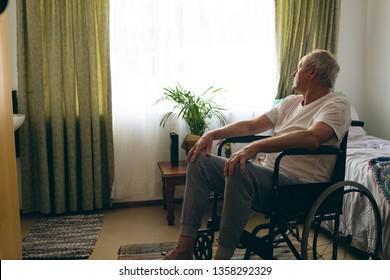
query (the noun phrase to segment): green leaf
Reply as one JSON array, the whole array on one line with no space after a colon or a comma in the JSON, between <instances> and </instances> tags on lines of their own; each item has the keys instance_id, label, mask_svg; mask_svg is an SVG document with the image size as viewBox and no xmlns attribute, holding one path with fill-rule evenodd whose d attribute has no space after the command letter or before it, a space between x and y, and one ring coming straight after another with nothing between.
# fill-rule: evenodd
<instances>
[{"instance_id":1,"label":"green leaf","mask_svg":"<svg viewBox=\"0 0 390 280\"><path fill-rule=\"evenodd\" d=\"M209 125L208 120L215 118L217 119L220 126L224 126L230 122L223 112L223 111L227 110L214 101L215 94L222 90L222 88L218 88L214 89L214 85L210 87L199 96L191 91L186 89L178 82L174 87L163 87L163 94L161 98L156 101L156 103L168 101L174 103L174 105L171 111L164 115L160 122L160 126L164 127L167 121L172 115L174 112L178 112L177 117L183 119L187 124L192 134L202 135Z\"/></svg>"}]
</instances>

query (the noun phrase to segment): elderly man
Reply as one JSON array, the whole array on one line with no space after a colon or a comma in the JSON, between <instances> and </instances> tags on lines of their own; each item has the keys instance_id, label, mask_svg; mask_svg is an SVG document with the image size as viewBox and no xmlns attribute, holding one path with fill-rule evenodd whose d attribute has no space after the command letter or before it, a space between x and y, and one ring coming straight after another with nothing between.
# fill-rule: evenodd
<instances>
[{"instance_id":1,"label":"elderly man","mask_svg":"<svg viewBox=\"0 0 390 280\"><path fill-rule=\"evenodd\" d=\"M215 259L230 259L239 243L242 232L249 218L252 206L263 211L269 209L270 202L274 161L278 153L287 149L296 148L313 150L322 145L332 145L339 146L351 122L349 104L345 99L336 95L332 92L339 69L338 63L330 52L323 50L317 50L303 57L292 75L294 79L292 88L299 95L290 95L278 106L254 119L241 121L205 133L193 148L187 155L188 168L181 222L181 229L177 247L164 258L167 259L192 259L196 236L209 201L210 192L224 193L224 202L221 217L220 231ZM323 181L330 178L334 159L329 157L318 158L299 156L293 159L285 159L281 167L281 172L279 181L281 185ZM250 143L227 159L209 154L214 140L261 133L270 129L274 129L274 136L269 138ZM247 160L254 158L259 153L268 153L264 165L253 164Z\"/></svg>"}]
</instances>

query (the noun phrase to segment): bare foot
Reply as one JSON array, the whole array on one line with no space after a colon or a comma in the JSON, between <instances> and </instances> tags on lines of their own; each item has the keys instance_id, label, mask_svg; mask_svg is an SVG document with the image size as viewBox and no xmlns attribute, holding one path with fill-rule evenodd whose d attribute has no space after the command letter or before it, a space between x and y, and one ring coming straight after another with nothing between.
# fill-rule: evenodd
<instances>
[{"instance_id":1,"label":"bare foot","mask_svg":"<svg viewBox=\"0 0 390 280\"><path fill-rule=\"evenodd\" d=\"M192 260L193 258L193 254L195 238L188 237L186 236L180 235L179 238L178 243L174 250L168 253L163 259L164 260Z\"/></svg>"},{"instance_id":2,"label":"bare foot","mask_svg":"<svg viewBox=\"0 0 390 280\"><path fill-rule=\"evenodd\" d=\"M190 252L180 247L176 247L175 249L164 256L163 260L192 260L193 258L192 252Z\"/></svg>"}]
</instances>

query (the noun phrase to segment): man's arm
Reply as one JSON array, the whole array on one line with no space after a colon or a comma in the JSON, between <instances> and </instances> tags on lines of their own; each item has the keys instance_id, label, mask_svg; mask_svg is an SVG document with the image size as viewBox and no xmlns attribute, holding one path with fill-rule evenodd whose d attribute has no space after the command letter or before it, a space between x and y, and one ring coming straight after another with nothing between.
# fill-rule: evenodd
<instances>
[{"instance_id":1,"label":"man's arm","mask_svg":"<svg viewBox=\"0 0 390 280\"><path fill-rule=\"evenodd\" d=\"M233 154L227 162L225 166L224 174L227 176L231 175L236 164L240 164L240 172L244 174L246 161L256 156L260 152L268 153L279 152L289 149L297 148L300 149L314 150L321 146L325 142L334 136L335 134L332 128L324 123L320 122L314 124L305 130L297 131L278 136L268 138L256 141L249 144L239 151Z\"/></svg>"},{"instance_id":2,"label":"man's arm","mask_svg":"<svg viewBox=\"0 0 390 280\"><path fill-rule=\"evenodd\" d=\"M271 138L264 139L253 143L256 149L260 152L270 153L283 151L287 149L301 149L314 150L318 148L325 142L332 138L335 134L332 128L328 125L322 122L318 122L310 126L308 129L304 130L291 132L280 136L276 136Z\"/></svg>"},{"instance_id":3,"label":"man's arm","mask_svg":"<svg viewBox=\"0 0 390 280\"><path fill-rule=\"evenodd\" d=\"M204 149L206 149L206 154L210 156L212 145L213 140L218 140L233 137L250 135L254 135L259 133L264 132L274 127L273 123L270 120L265 114L253 119L236 122L214 130L205 133L198 141L195 145L189 152L186 159L188 163L189 160L194 161L199 153Z\"/></svg>"}]
</instances>

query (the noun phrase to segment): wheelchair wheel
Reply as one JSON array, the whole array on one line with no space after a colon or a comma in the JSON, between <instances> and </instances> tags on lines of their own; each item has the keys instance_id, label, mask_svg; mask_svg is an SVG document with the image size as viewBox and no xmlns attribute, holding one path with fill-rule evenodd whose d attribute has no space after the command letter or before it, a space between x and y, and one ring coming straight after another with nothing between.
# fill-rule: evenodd
<instances>
[{"instance_id":1,"label":"wheelchair wheel","mask_svg":"<svg viewBox=\"0 0 390 280\"><path fill-rule=\"evenodd\" d=\"M307 259L318 260L323 259L327 260L344 259L376 259L381 245L382 228L380 215L376 202L372 195L365 187L358 183L349 181L342 181L331 186L321 194L308 214L302 233L301 254L303 259Z\"/></svg>"}]
</instances>

